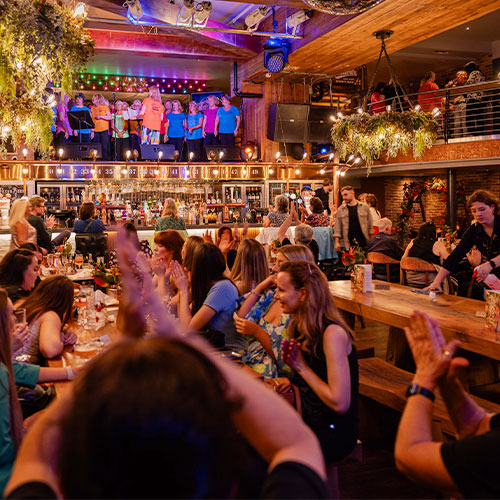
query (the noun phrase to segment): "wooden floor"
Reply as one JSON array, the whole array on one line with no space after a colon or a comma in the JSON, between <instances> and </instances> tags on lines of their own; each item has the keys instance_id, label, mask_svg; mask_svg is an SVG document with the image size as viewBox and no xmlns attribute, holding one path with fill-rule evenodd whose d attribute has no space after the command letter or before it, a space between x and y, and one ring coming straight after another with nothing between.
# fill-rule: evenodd
<instances>
[{"instance_id":1,"label":"wooden floor","mask_svg":"<svg viewBox=\"0 0 500 500\"><path fill-rule=\"evenodd\" d=\"M408 499L412 498L426 499L441 498L439 493L417 486L410 481L396 469L392 449L394 436L392 435L372 441L363 439L363 462L343 465L339 468L340 493L341 499ZM365 328L361 326L359 319L356 319L354 335L356 346L360 348L374 346L376 357L385 359L389 327L380 323L365 320ZM398 416L393 414L394 426L397 425ZM361 406L360 411L364 411Z\"/></svg>"}]
</instances>

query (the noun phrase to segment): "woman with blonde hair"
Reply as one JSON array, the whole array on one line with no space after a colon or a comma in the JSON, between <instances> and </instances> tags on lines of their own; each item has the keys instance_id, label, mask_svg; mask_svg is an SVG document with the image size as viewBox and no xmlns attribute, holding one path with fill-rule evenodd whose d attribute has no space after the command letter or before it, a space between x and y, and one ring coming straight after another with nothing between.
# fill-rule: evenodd
<instances>
[{"instance_id":1,"label":"woman with blonde hair","mask_svg":"<svg viewBox=\"0 0 500 500\"><path fill-rule=\"evenodd\" d=\"M280 303L275 297L276 285L276 274L283 263L288 261L303 260L314 262L314 257L309 248L301 245L287 245L279 249L275 265L272 270L273 274L262 281L246 295L238 311L238 317L234 319L238 333L252 336L253 340L243 358L243 362L265 377L274 378L280 375L288 375L292 372L283 361L281 348L282 340L288 338L286 331L290 318L290 314L284 314Z\"/></svg>"},{"instance_id":2,"label":"woman with blonde hair","mask_svg":"<svg viewBox=\"0 0 500 500\"><path fill-rule=\"evenodd\" d=\"M29 202L25 197L14 201L10 210L9 217L9 224L11 235L11 239L10 250L13 250L28 242L37 244L37 231L27 220L31 212L31 206Z\"/></svg>"},{"instance_id":3,"label":"woman with blonde hair","mask_svg":"<svg viewBox=\"0 0 500 500\"><path fill-rule=\"evenodd\" d=\"M172 100L172 111L167 114L167 123L165 129L165 133L168 137L168 144L171 144L175 146L175 150L179 152L179 156L177 157L177 161L182 161L183 155L184 144L186 133L185 127L187 115L183 112L182 103L178 100Z\"/></svg>"},{"instance_id":4,"label":"woman with blonde hair","mask_svg":"<svg viewBox=\"0 0 500 500\"><path fill-rule=\"evenodd\" d=\"M142 123L141 144L154 144L156 145L160 143L160 131L162 118L164 111L159 88L156 85L149 87L149 96L143 100L141 111L137 118L142 118Z\"/></svg>"},{"instance_id":5,"label":"woman with blonde hair","mask_svg":"<svg viewBox=\"0 0 500 500\"><path fill-rule=\"evenodd\" d=\"M287 332L291 340L283 340L282 351L283 360L294 371L291 380L299 389L301 398L303 419L317 435L327 463L340 460L351 452L357 442L357 420L358 368L356 351L350 331L336 307L325 276L315 264L307 261L283 262L278 273L276 298L281 304L283 312L292 316Z\"/></svg>"},{"instance_id":6,"label":"woman with blonde hair","mask_svg":"<svg viewBox=\"0 0 500 500\"><path fill-rule=\"evenodd\" d=\"M265 250L263 246L256 239L244 239L239 245L234 263L231 272L231 279L238 289L240 295L246 294L258 284L266 279L269 274L269 268Z\"/></svg>"},{"instance_id":7,"label":"woman with blonde hair","mask_svg":"<svg viewBox=\"0 0 500 500\"><path fill-rule=\"evenodd\" d=\"M161 231L172 229L179 231L186 231L186 227L184 219L178 215L178 211L176 203L174 199L170 198L166 198L164 204L162 213L160 218L157 219L155 225L155 233Z\"/></svg>"}]
</instances>

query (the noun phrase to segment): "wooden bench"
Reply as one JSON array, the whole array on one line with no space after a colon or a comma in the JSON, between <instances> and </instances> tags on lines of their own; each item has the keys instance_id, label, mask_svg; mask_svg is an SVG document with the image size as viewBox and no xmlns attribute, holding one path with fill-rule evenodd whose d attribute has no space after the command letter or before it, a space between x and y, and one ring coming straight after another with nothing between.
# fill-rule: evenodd
<instances>
[{"instance_id":1,"label":"wooden bench","mask_svg":"<svg viewBox=\"0 0 500 500\"><path fill-rule=\"evenodd\" d=\"M408 386L411 382L413 377L412 373L400 369L389 363L377 358L367 358L363 359L359 359L359 394L402 413L406 403L406 398L405 394ZM439 422L441 431L447 435L455 436L455 429L446 409L445 405L438 392L433 410L433 419ZM471 395L475 402L488 412L495 413L500 413L500 405L491 402Z\"/></svg>"}]
</instances>

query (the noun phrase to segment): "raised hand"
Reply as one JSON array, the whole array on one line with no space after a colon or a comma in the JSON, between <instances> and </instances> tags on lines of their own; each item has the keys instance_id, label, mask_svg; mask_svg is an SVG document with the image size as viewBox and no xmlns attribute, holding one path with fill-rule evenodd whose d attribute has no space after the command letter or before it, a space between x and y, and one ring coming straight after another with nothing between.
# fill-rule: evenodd
<instances>
[{"instance_id":1,"label":"raised hand","mask_svg":"<svg viewBox=\"0 0 500 500\"><path fill-rule=\"evenodd\" d=\"M30 335L28 330L27 323L20 323L15 326L12 332L11 342L12 348L12 352L16 352L22 348L28 340Z\"/></svg>"},{"instance_id":2,"label":"raised hand","mask_svg":"<svg viewBox=\"0 0 500 500\"><path fill-rule=\"evenodd\" d=\"M189 285L187 276L185 271L180 264L176 261L172 261L170 266L171 272L171 278L176 288L178 288L180 292L184 292L188 290Z\"/></svg>"},{"instance_id":3,"label":"raised hand","mask_svg":"<svg viewBox=\"0 0 500 500\"><path fill-rule=\"evenodd\" d=\"M295 371L300 374L307 366L300 349L300 345L296 341L292 339L293 340L282 340L282 357L283 361Z\"/></svg>"}]
</instances>

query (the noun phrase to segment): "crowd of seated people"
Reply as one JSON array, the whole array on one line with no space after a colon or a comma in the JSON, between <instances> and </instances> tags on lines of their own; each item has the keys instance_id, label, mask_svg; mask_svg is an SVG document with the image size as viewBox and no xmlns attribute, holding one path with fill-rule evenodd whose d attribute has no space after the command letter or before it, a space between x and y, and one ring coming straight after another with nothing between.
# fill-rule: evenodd
<instances>
[{"instance_id":1,"label":"crowd of seated people","mask_svg":"<svg viewBox=\"0 0 500 500\"><path fill-rule=\"evenodd\" d=\"M172 144L179 153L178 160L189 159L200 162L203 158L203 147L213 145L234 146L235 140L239 133L241 118L238 108L231 104L230 96L224 95L220 100L212 94L201 103L190 101L185 111L180 100L162 100L159 88L153 85L149 90L149 96L142 101L136 100L130 104L121 100L111 103L100 94L94 94L87 106L84 93L75 94L74 102L58 93L53 111L53 144L56 149L63 148L67 141L88 143L93 142L101 144L103 160L125 160L128 152L135 150L140 154L140 144ZM78 126L76 121L71 123L77 128L71 128L70 119L73 112L87 111L91 116L95 128L87 128L83 125Z\"/></svg>"}]
</instances>

